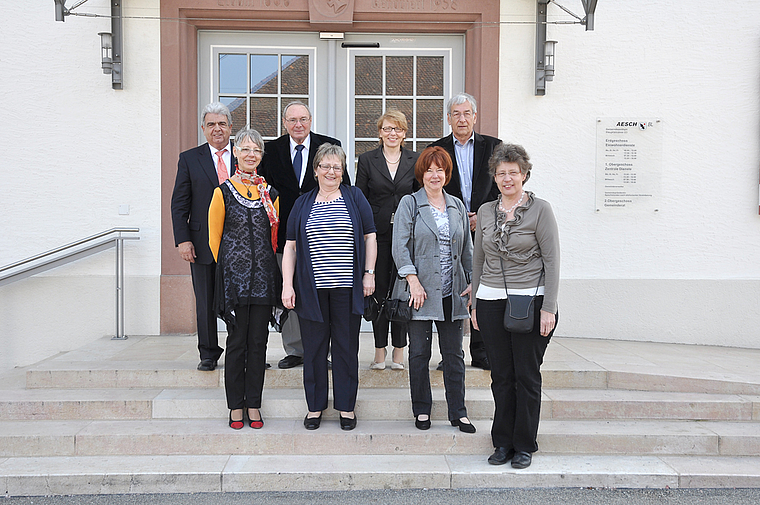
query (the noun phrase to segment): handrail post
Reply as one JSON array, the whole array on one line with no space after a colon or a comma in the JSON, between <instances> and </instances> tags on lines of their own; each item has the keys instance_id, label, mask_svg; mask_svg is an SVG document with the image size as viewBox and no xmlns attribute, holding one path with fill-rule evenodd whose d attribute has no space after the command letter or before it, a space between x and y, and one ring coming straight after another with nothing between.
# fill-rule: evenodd
<instances>
[{"instance_id":1,"label":"handrail post","mask_svg":"<svg viewBox=\"0 0 760 505\"><path fill-rule=\"evenodd\" d=\"M116 239L116 305L115 309L116 313L116 330L115 335L111 340L126 340L128 337L124 333L124 244L124 239L120 231Z\"/></svg>"}]
</instances>

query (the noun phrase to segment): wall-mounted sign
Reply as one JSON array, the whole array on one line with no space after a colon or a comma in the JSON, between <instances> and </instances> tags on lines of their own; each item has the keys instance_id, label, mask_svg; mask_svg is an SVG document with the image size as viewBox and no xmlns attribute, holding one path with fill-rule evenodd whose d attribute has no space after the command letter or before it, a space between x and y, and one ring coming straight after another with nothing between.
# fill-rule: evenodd
<instances>
[{"instance_id":1,"label":"wall-mounted sign","mask_svg":"<svg viewBox=\"0 0 760 505\"><path fill-rule=\"evenodd\" d=\"M597 118L596 190L596 212L608 211L635 210L659 211L660 185L662 165L662 123L660 119L630 117L620 118Z\"/></svg>"}]
</instances>

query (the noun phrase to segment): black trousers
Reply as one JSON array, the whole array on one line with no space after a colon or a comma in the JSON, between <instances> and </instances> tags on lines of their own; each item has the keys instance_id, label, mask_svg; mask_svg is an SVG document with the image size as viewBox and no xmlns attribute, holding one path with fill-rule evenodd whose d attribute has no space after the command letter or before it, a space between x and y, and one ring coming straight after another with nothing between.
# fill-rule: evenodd
<instances>
[{"instance_id":1,"label":"black trousers","mask_svg":"<svg viewBox=\"0 0 760 505\"><path fill-rule=\"evenodd\" d=\"M530 334L510 333L503 328L503 318L507 300L477 300L477 318L491 367L492 389L495 405L494 421L491 434L494 447L512 448L516 451L531 452L538 451L537 436L540 415L542 378L540 371L546 348L554 331L547 337L540 336L540 310L544 297L540 296L536 298L534 329Z\"/></svg>"},{"instance_id":2,"label":"black trousers","mask_svg":"<svg viewBox=\"0 0 760 505\"><path fill-rule=\"evenodd\" d=\"M215 281L216 263L208 264L190 263L192 280L195 297L198 340L198 347L201 360L208 359L217 361L224 350L218 345L217 318L213 308Z\"/></svg>"},{"instance_id":3,"label":"black trousers","mask_svg":"<svg viewBox=\"0 0 760 505\"><path fill-rule=\"evenodd\" d=\"M260 408L264 381L269 318L271 311L271 305L244 305L235 307L236 325L230 331L228 335L225 362L225 387L228 409L253 408Z\"/></svg>"},{"instance_id":4,"label":"black trousers","mask_svg":"<svg viewBox=\"0 0 760 505\"><path fill-rule=\"evenodd\" d=\"M388 293L389 287L393 281L391 277L393 273L393 261L391 253L391 233L378 237L377 245L378 251L375 270L376 270L376 284L375 295L380 304ZM405 323L391 322L381 313L379 317L372 323L375 345L376 348L385 348L388 344L388 331L390 325L391 333L391 342L393 347L404 348L407 344L407 326Z\"/></svg>"},{"instance_id":5,"label":"black trousers","mask_svg":"<svg viewBox=\"0 0 760 505\"><path fill-rule=\"evenodd\" d=\"M318 322L300 318L300 326L304 350L303 382L309 411L314 412L326 410L328 402L328 370L327 365L328 351L332 354L333 406L338 411L349 412L354 411L358 388L358 364L359 332L362 316L351 312L351 288L317 289L317 294L323 322Z\"/></svg>"}]
</instances>

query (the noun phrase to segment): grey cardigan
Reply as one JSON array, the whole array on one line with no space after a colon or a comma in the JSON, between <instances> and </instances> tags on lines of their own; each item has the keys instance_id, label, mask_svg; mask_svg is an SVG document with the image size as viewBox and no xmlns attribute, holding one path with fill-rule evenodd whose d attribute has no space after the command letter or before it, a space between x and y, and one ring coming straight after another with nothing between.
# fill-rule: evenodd
<instances>
[{"instance_id":1,"label":"grey cardigan","mask_svg":"<svg viewBox=\"0 0 760 505\"><path fill-rule=\"evenodd\" d=\"M394 220L392 253L400 278L394 285L393 298L408 299L406 275L416 274L428 297L418 311L412 311L412 320L444 320L442 293L442 286L438 229L429 204L424 188L411 195L407 195L402 198L396 211ZM472 270L472 243L467 212L461 200L444 192L451 234L451 249L453 268L452 320L464 320L470 316L467 309L468 297L459 296L467 287L470 282ZM414 197L417 201L418 209L414 235L414 263L411 258L412 237L411 229L415 204Z\"/></svg>"}]
</instances>

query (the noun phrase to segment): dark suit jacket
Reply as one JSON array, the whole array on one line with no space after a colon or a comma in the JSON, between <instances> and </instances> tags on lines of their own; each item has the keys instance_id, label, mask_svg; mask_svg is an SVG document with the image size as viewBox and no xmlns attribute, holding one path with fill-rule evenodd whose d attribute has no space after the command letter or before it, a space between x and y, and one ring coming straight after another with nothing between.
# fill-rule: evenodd
<instances>
[{"instance_id":1,"label":"dark suit jacket","mask_svg":"<svg viewBox=\"0 0 760 505\"><path fill-rule=\"evenodd\" d=\"M193 243L196 255L196 262L200 264L211 264L215 262L209 247L208 224L208 212L214 189L218 186L218 178L208 143L188 150L180 154L176 179L171 201L171 208L175 245L188 241ZM234 174L236 164L234 154L231 153L232 174Z\"/></svg>"},{"instance_id":2,"label":"dark suit jacket","mask_svg":"<svg viewBox=\"0 0 760 505\"><path fill-rule=\"evenodd\" d=\"M414 151L402 148L401 157L395 178L392 179L382 152L382 146L359 156L356 177L356 186L360 188L371 205L378 235L386 234L390 227L390 218L395 211L401 198L417 190L419 186L414 175L414 166L419 155Z\"/></svg>"},{"instance_id":3,"label":"dark suit jacket","mask_svg":"<svg viewBox=\"0 0 760 505\"><path fill-rule=\"evenodd\" d=\"M318 186L313 176L313 164L317 148L325 142L341 146L340 141L334 138L310 132L310 143L306 174L303 179L303 185L299 187L293 168L290 152L290 136L286 134L276 139L265 143L265 154L258 172L273 187L279 192L279 212L280 218L278 232L278 252L282 252L286 239L288 218L295 201L300 195L304 194ZM347 170L343 174L342 183L350 185L350 177Z\"/></svg>"},{"instance_id":4,"label":"dark suit jacket","mask_svg":"<svg viewBox=\"0 0 760 505\"><path fill-rule=\"evenodd\" d=\"M475 133L474 138L473 165L473 176L470 212L476 212L483 203L494 200L498 197L499 193L498 187L493 183L493 179L488 172L488 162L495 147L501 143L501 139ZM453 164L452 178L444 188L448 194L455 196L463 201L458 167L454 149L453 133L434 142L430 145L444 147L451 157Z\"/></svg>"}]
</instances>

